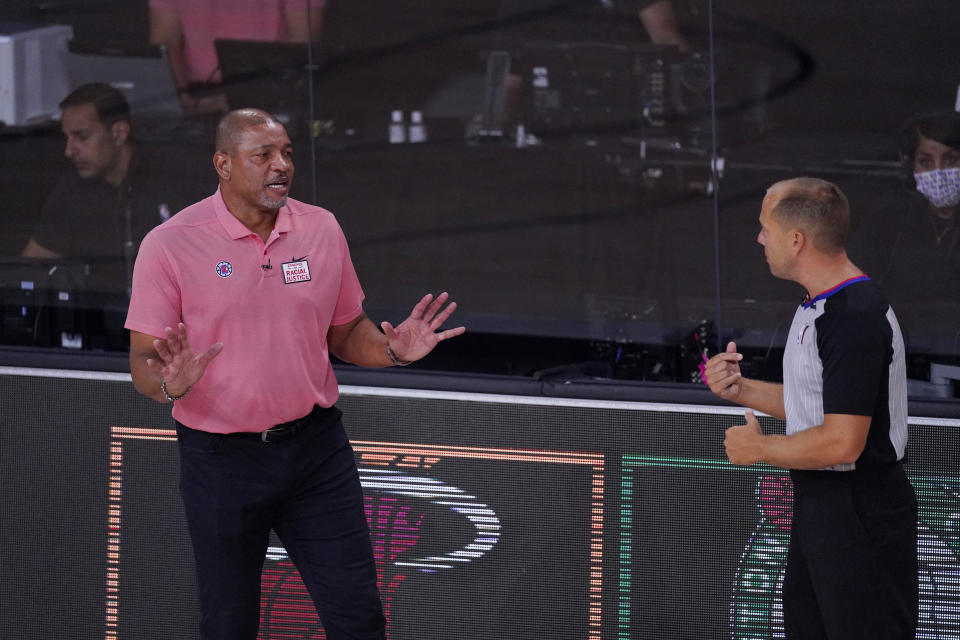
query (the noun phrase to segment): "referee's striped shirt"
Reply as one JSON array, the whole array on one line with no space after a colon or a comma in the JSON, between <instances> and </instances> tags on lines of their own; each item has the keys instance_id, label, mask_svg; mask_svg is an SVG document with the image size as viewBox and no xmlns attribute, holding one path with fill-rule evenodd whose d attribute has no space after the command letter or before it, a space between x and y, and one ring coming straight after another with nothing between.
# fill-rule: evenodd
<instances>
[{"instance_id":1,"label":"referee's striped shirt","mask_svg":"<svg viewBox=\"0 0 960 640\"><path fill-rule=\"evenodd\" d=\"M894 312L876 285L865 275L842 282L803 304L797 309L790 330L783 360L784 400L787 434L793 434L823 423L825 414L850 414L872 417L865 448L855 464L837 464L829 469L840 471L885 465L903 459L907 440L907 387L903 337Z\"/></svg>"}]
</instances>

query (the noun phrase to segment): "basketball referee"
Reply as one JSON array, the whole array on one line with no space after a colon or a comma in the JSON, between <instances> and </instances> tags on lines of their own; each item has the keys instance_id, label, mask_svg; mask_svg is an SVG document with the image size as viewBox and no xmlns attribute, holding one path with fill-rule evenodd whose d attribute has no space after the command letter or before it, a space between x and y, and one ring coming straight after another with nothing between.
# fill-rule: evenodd
<instances>
[{"instance_id":1,"label":"basketball referee","mask_svg":"<svg viewBox=\"0 0 960 640\"><path fill-rule=\"evenodd\" d=\"M783 593L785 633L788 640L914 639L918 617L917 502L902 465L907 439L907 397L903 338L893 310L875 284L849 260L844 247L850 219L848 200L834 184L814 178L798 178L773 184L762 202L759 239L773 276L802 284L808 295L795 313L785 348L782 385L742 378L738 362L742 359L733 342L705 365L706 382L717 396L786 420L786 435L764 435L752 411L745 411L746 424L728 428L724 444L729 460L735 464L767 463L789 469L794 485L794 513Z\"/></svg>"}]
</instances>

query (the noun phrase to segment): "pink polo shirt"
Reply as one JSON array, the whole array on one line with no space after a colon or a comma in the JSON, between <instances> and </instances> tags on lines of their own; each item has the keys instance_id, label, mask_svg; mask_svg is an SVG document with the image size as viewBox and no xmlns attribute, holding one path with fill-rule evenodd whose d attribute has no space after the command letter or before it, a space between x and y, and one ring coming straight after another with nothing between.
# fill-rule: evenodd
<instances>
[{"instance_id":1,"label":"pink polo shirt","mask_svg":"<svg viewBox=\"0 0 960 640\"><path fill-rule=\"evenodd\" d=\"M149 7L175 13L179 16L183 38L184 54L191 82L221 82L213 40L218 39L228 39L270 41L281 41L287 38L286 13L296 11L306 11L305 0L149 0ZM310 0L311 10L320 10L325 5L324 0Z\"/></svg>"},{"instance_id":2,"label":"pink polo shirt","mask_svg":"<svg viewBox=\"0 0 960 640\"><path fill-rule=\"evenodd\" d=\"M219 192L187 208L148 233L140 248L133 275L133 290L125 327L160 338L165 327L184 322L192 347L200 353L218 340L225 346L186 397L174 403L173 418L192 428L212 432L260 431L307 414L313 405L332 406L339 394L328 353L327 333L330 326L347 323L362 313L363 293L350 258L345 236L331 212L291 199L279 212L275 226L266 244L228 211Z\"/></svg>"}]
</instances>

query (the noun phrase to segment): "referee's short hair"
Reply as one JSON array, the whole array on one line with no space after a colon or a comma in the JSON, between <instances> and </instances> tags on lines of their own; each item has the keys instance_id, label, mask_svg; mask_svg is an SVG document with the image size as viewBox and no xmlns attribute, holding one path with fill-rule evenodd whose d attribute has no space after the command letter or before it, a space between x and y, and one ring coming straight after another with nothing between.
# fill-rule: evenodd
<instances>
[{"instance_id":1,"label":"referee's short hair","mask_svg":"<svg viewBox=\"0 0 960 640\"><path fill-rule=\"evenodd\" d=\"M847 198L835 184L818 178L800 177L777 183L770 188L776 187L780 196L771 210L771 215L777 222L786 227L800 229L810 238L814 247L825 254L836 254L844 251L850 227L850 210Z\"/></svg>"}]
</instances>

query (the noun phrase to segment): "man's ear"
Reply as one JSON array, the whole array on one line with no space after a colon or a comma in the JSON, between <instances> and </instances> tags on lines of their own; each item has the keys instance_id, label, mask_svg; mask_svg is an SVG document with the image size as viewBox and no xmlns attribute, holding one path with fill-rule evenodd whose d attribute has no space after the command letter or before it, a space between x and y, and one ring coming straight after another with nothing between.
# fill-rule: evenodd
<instances>
[{"instance_id":1,"label":"man's ear","mask_svg":"<svg viewBox=\"0 0 960 640\"><path fill-rule=\"evenodd\" d=\"M218 150L213 157L213 163L216 171L221 179L225 181L229 181L231 174L231 159L229 155Z\"/></svg>"},{"instance_id":2,"label":"man's ear","mask_svg":"<svg viewBox=\"0 0 960 640\"><path fill-rule=\"evenodd\" d=\"M129 121L120 120L113 123L110 127L110 132L115 145L122 146L128 141L131 129Z\"/></svg>"},{"instance_id":3,"label":"man's ear","mask_svg":"<svg viewBox=\"0 0 960 640\"><path fill-rule=\"evenodd\" d=\"M795 229L791 232L792 236L792 244L794 251L798 253L800 251L806 246L808 239L806 235L801 229Z\"/></svg>"}]
</instances>

